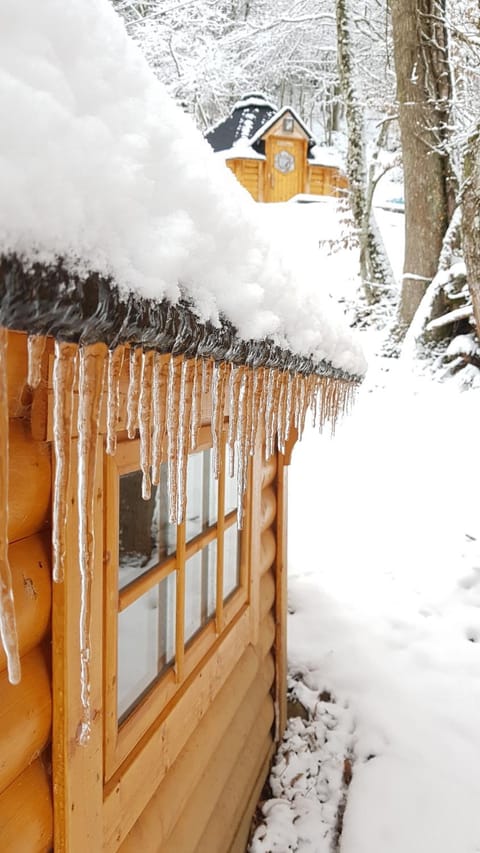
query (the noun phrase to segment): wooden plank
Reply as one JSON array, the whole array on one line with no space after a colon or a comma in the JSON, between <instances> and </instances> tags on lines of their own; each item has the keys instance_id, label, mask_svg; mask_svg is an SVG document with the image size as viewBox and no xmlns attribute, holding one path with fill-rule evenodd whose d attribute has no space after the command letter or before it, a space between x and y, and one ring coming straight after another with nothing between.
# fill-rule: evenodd
<instances>
[{"instance_id":1,"label":"wooden plank","mask_svg":"<svg viewBox=\"0 0 480 853\"><path fill-rule=\"evenodd\" d=\"M262 466L262 482L261 480L262 489L269 485L274 481L277 469L277 454L275 452L268 460L264 460Z\"/></svg>"},{"instance_id":2,"label":"wooden plank","mask_svg":"<svg viewBox=\"0 0 480 853\"><path fill-rule=\"evenodd\" d=\"M245 853L250 834L253 816L257 807L262 791L269 773L272 758L274 751L274 745L270 744L261 767L256 781L251 791L250 797L246 805L244 814L240 823L237 829L235 837L227 853Z\"/></svg>"},{"instance_id":3,"label":"wooden plank","mask_svg":"<svg viewBox=\"0 0 480 853\"><path fill-rule=\"evenodd\" d=\"M276 664L277 674L275 688L275 696L277 711L276 731L275 735L276 741L280 740L286 725L287 713L287 593L287 527L288 505L288 469L285 458L279 453L277 476L277 505L276 530L277 546L275 564L276 588L275 618L276 622L276 640L275 644L277 657Z\"/></svg>"},{"instance_id":4,"label":"wooden plank","mask_svg":"<svg viewBox=\"0 0 480 853\"><path fill-rule=\"evenodd\" d=\"M52 849L53 831L51 792L50 783L42 759L38 758L0 795L1 853L46 853Z\"/></svg>"},{"instance_id":5,"label":"wooden plank","mask_svg":"<svg viewBox=\"0 0 480 853\"><path fill-rule=\"evenodd\" d=\"M260 585L260 602L259 613L260 621L262 621L273 608L275 603L276 587L276 582L274 573L272 571L268 571L261 576Z\"/></svg>"},{"instance_id":6,"label":"wooden plank","mask_svg":"<svg viewBox=\"0 0 480 853\"><path fill-rule=\"evenodd\" d=\"M26 333L8 331L7 344L8 348L7 367L8 409L9 417L12 418L24 417L28 410L31 399L31 393L26 385L28 360L27 357L27 337Z\"/></svg>"},{"instance_id":7,"label":"wooden plank","mask_svg":"<svg viewBox=\"0 0 480 853\"><path fill-rule=\"evenodd\" d=\"M275 619L271 610L261 622L259 637L259 644L255 647L260 659L263 659L271 650L275 642L276 628Z\"/></svg>"},{"instance_id":8,"label":"wooden plank","mask_svg":"<svg viewBox=\"0 0 480 853\"><path fill-rule=\"evenodd\" d=\"M50 677L44 652L38 647L22 658L22 678L19 685L11 685L8 681L6 670L0 676L0 791L4 790L21 774L46 746L49 739L51 724L52 703Z\"/></svg>"},{"instance_id":9,"label":"wooden plank","mask_svg":"<svg viewBox=\"0 0 480 853\"><path fill-rule=\"evenodd\" d=\"M260 571L262 575L271 568L274 562L276 554L276 537L271 526L262 532L260 546Z\"/></svg>"},{"instance_id":10,"label":"wooden plank","mask_svg":"<svg viewBox=\"0 0 480 853\"><path fill-rule=\"evenodd\" d=\"M233 821L236 816L235 810L244 806L234 799L257 779L259 754L264 759L266 742L271 741L270 730L274 715L272 698L266 695L261 706L241 707L230 728L228 744L212 755L211 760L202 778L202 783L190 799L172 833L160 849L161 853L223 853L227 848L234 830L226 814L229 802L233 807ZM213 828L213 832L209 831L205 845L202 836L207 828ZM228 839L227 846L223 842L226 834Z\"/></svg>"},{"instance_id":11,"label":"wooden plank","mask_svg":"<svg viewBox=\"0 0 480 853\"><path fill-rule=\"evenodd\" d=\"M249 544L250 584L251 640L253 645L257 645L259 632L260 586L261 539L262 526L261 521L262 488L263 456L262 442L258 437L251 466L251 481L248 494L249 498L250 510L248 514L250 539Z\"/></svg>"},{"instance_id":12,"label":"wooden plank","mask_svg":"<svg viewBox=\"0 0 480 853\"><path fill-rule=\"evenodd\" d=\"M208 711L212 703L243 654L248 644L250 627L248 610L245 610L234 625L222 636L216 649L192 674L191 680L184 685L156 719L155 724L131 752L128 760L106 785L104 805L105 850L116 851L119 843L124 839L185 745L190 735Z\"/></svg>"},{"instance_id":13,"label":"wooden plank","mask_svg":"<svg viewBox=\"0 0 480 853\"><path fill-rule=\"evenodd\" d=\"M77 468L73 465L69 484L70 522L67 529L65 583L54 585L52 626L53 630L53 685L54 705L53 728L53 764L55 853L82 853L86 850L102 850L102 787L103 764L102 758L103 698L102 630L103 586L103 441L98 437L96 445L97 460L95 486L94 573L92 595L90 685L90 695L92 711L92 731L88 743L80 746L78 738L82 717L80 671L79 633L80 611L80 580L78 568L78 527L74 520L77 515ZM73 440L72 452L76 458L77 441Z\"/></svg>"},{"instance_id":14,"label":"wooden plank","mask_svg":"<svg viewBox=\"0 0 480 853\"><path fill-rule=\"evenodd\" d=\"M10 420L9 429L9 504L8 533L9 543L28 537L40 531L47 523L49 516L51 485L51 455L50 446L45 443L32 440L28 421Z\"/></svg>"},{"instance_id":15,"label":"wooden plank","mask_svg":"<svg viewBox=\"0 0 480 853\"><path fill-rule=\"evenodd\" d=\"M250 708L250 715L261 708L266 692L263 681L258 672L258 664L252 648L248 647L238 665L228 679L204 718L188 739L187 743L132 830L121 849L125 851L139 849L143 840L154 837L159 848L168 837L199 787L204 785L204 775L213 755L222 750L231 751L231 728L241 706L245 704ZM207 799L210 791L204 790L204 795Z\"/></svg>"},{"instance_id":16,"label":"wooden plank","mask_svg":"<svg viewBox=\"0 0 480 853\"><path fill-rule=\"evenodd\" d=\"M9 546L9 561L12 573L13 590L17 619L17 630L20 654L24 656L40 642L46 633L50 622L51 606L51 542L48 534L38 534L16 542ZM6 660L3 648L0 648L0 673L6 668Z\"/></svg>"},{"instance_id":17,"label":"wooden plank","mask_svg":"<svg viewBox=\"0 0 480 853\"><path fill-rule=\"evenodd\" d=\"M195 853L225 853L234 845L244 853L251 822L257 803L257 799L268 774L269 763L273 750L272 736L269 731L261 739L260 730L249 737L249 748L243 751L233 772L224 787L222 795L204 833L195 849ZM270 722L273 716L273 707L270 699ZM250 749L250 744L255 744L256 749Z\"/></svg>"},{"instance_id":18,"label":"wooden plank","mask_svg":"<svg viewBox=\"0 0 480 853\"><path fill-rule=\"evenodd\" d=\"M277 500L275 490L272 486L268 486L261 491L260 517L259 521L260 531L262 531L269 527L274 521L277 510Z\"/></svg>"}]
</instances>

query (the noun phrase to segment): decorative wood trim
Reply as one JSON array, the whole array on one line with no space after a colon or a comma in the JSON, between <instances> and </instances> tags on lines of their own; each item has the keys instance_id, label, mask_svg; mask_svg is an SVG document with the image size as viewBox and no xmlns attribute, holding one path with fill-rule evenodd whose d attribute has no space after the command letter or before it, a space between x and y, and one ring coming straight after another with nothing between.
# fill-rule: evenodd
<instances>
[{"instance_id":1,"label":"decorative wood trim","mask_svg":"<svg viewBox=\"0 0 480 853\"><path fill-rule=\"evenodd\" d=\"M279 453L277 467L277 503L276 532L277 544L275 562L276 591L275 604L276 640L275 638L276 660L275 699L276 708L276 720L275 741L280 740L286 724L287 704L287 645L286 624L287 602L287 485L288 470L284 455Z\"/></svg>"},{"instance_id":2,"label":"decorative wood trim","mask_svg":"<svg viewBox=\"0 0 480 853\"><path fill-rule=\"evenodd\" d=\"M140 815L197 725L207 712L216 696L240 659L248 644L249 628L249 612L245 609L235 623L227 627L225 633L219 638L213 651L192 673L190 679L180 686L172 700L155 719L155 724L136 745L125 763L106 785L104 805L104 847L97 848L114 853Z\"/></svg>"},{"instance_id":3,"label":"decorative wood trim","mask_svg":"<svg viewBox=\"0 0 480 853\"><path fill-rule=\"evenodd\" d=\"M103 529L101 525L103 504L103 441L98 437L96 448L97 460L95 490L95 567L92 592L91 638L93 653L90 668L90 694L92 710L92 722L90 739L84 746L77 743L82 714L80 694L79 612L80 608L80 580L78 568L78 525L73 522L78 510L76 489L77 485L76 465L72 467L69 488L70 523L66 535L66 559L64 584L54 584L52 624L53 670L53 743L54 845L56 853L82 853L86 850L102 850L102 802L103 798L102 769L103 717L102 713L103 669L100 651L102 647L103 558ZM72 449L76 456L77 441L73 440Z\"/></svg>"}]
</instances>

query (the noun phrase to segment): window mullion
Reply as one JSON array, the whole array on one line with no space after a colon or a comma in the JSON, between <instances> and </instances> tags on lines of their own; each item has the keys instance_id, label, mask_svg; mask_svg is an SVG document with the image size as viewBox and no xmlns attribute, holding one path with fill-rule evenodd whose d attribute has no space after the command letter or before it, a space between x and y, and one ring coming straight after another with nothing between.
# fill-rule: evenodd
<instances>
[{"instance_id":1,"label":"window mullion","mask_svg":"<svg viewBox=\"0 0 480 853\"><path fill-rule=\"evenodd\" d=\"M225 505L225 487L226 451L225 434L222 434L221 455L221 460L220 471L218 481L218 509L217 532L217 555L216 578L216 631L219 635L224 627L223 592L224 547L224 539L225 519L224 515Z\"/></svg>"},{"instance_id":2,"label":"window mullion","mask_svg":"<svg viewBox=\"0 0 480 853\"><path fill-rule=\"evenodd\" d=\"M176 636L175 669L177 682L183 681L184 665L184 651L185 645L184 641L185 627L185 565L186 559L185 548L186 528L184 521L177 528L177 568L176 591Z\"/></svg>"}]
</instances>

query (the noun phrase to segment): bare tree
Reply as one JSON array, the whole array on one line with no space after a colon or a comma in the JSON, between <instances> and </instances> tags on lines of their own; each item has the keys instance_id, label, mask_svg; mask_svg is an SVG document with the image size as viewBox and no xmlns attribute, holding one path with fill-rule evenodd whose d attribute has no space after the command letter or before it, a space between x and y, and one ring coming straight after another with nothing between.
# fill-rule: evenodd
<instances>
[{"instance_id":1,"label":"bare tree","mask_svg":"<svg viewBox=\"0 0 480 853\"><path fill-rule=\"evenodd\" d=\"M446 0L390 0L391 8L398 105L404 169L406 237L403 281L399 313L399 326L404 327L411 323L425 291L436 273L443 240L454 205L454 182L448 152L448 143L452 97L452 83L449 59L448 35L445 20Z\"/></svg>"},{"instance_id":2,"label":"bare tree","mask_svg":"<svg viewBox=\"0 0 480 853\"><path fill-rule=\"evenodd\" d=\"M339 74L345 109L348 143L347 168L353 217L358 232L360 244L360 272L367 301L371 303L378 301L386 288L390 288L393 283L393 277L383 244L373 216L372 205L373 188L369 193L367 174L367 159L365 135L364 110L357 91L354 53L355 49L352 37L350 8L348 0L336 0L337 44L337 51Z\"/></svg>"}]
</instances>

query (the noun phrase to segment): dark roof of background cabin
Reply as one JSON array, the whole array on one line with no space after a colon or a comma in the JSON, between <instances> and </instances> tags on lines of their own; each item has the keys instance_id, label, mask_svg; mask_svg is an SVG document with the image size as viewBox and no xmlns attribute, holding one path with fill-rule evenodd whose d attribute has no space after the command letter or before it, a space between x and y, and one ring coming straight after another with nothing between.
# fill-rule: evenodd
<instances>
[{"instance_id":1,"label":"dark roof of background cabin","mask_svg":"<svg viewBox=\"0 0 480 853\"><path fill-rule=\"evenodd\" d=\"M269 121L279 110L261 94L249 94L235 104L231 113L227 118L212 128L205 134L205 138L216 152L230 149L236 143L243 139L248 143L261 127Z\"/></svg>"}]
</instances>

